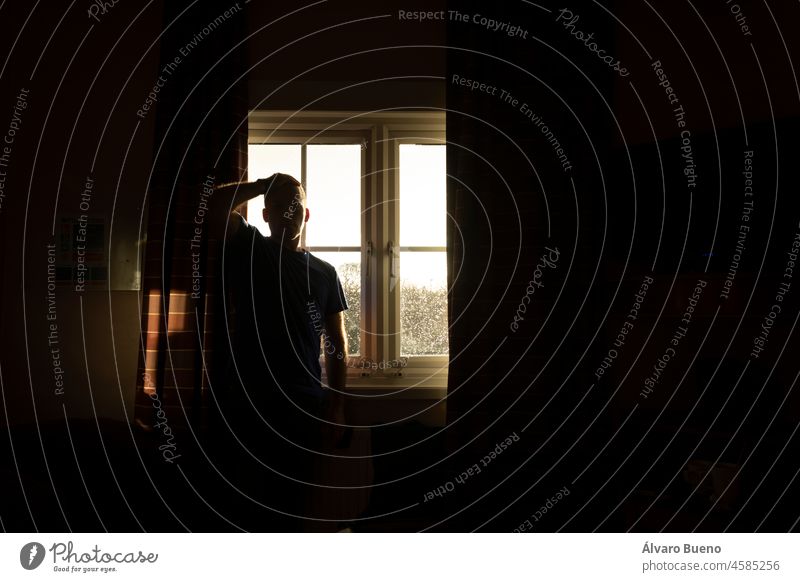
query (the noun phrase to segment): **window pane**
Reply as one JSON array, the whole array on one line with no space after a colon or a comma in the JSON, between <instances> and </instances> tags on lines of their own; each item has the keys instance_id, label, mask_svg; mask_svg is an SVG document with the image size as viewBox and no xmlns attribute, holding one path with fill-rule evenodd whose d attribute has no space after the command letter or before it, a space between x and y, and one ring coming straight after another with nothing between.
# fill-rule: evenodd
<instances>
[{"instance_id":1,"label":"window pane","mask_svg":"<svg viewBox=\"0 0 800 582\"><path fill-rule=\"evenodd\" d=\"M401 312L401 356L425 355L446 355L448 351L446 256L446 252L402 252L400 262L401 292L400 300Z\"/></svg>"},{"instance_id":2,"label":"window pane","mask_svg":"<svg viewBox=\"0 0 800 582\"><path fill-rule=\"evenodd\" d=\"M329 252L312 252L314 256L326 261L335 267L342 285L349 310L345 310L345 327L347 335L349 353L353 355L360 355L360 327L361 258L359 252L343 252L339 253Z\"/></svg>"},{"instance_id":3,"label":"window pane","mask_svg":"<svg viewBox=\"0 0 800 582\"><path fill-rule=\"evenodd\" d=\"M307 145L307 187L308 205L311 215L306 228L306 246L361 246L361 240L361 147L360 144Z\"/></svg>"},{"instance_id":4,"label":"window pane","mask_svg":"<svg viewBox=\"0 0 800 582\"><path fill-rule=\"evenodd\" d=\"M446 246L446 161L444 145L399 144L400 228L400 246Z\"/></svg>"},{"instance_id":5,"label":"window pane","mask_svg":"<svg viewBox=\"0 0 800 582\"><path fill-rule=\"evenodd\" d=\"M248 148L248 180L253 181L268 177L277 172L289 174L299 181L301 177L301 145L269 144L251 144ZM262 196L249 201L247 205L247 221L254 226L265 236L270 236L269 226L263 221L262 212L265 204Z\"/></svg>"}]
</instances>

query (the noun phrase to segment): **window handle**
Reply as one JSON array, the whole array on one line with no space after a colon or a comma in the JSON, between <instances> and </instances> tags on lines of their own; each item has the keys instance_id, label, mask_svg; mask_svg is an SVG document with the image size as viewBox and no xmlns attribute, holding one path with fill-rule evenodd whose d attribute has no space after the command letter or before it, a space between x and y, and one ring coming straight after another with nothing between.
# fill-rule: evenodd
<instances>
[{"instance_id":1,"label":"window handle","mask_svg":"<svg viewBox=\"0 0 800 582\"><path fill-rule=\"evenodd\" d=\"M390 255L390 292L393 291L399 278L399 264L400 254L397 246L392 240L388 244L388 251Z\"/></svg>"},{"instance_id":2,"label":"window handle","mask_svg":"<svg viewBox=\"0 0 800 582\"><path fill-rule=\"evenodd\" d=\"M372 241L367 241L366 248L366 254L367 258L366 265L366 278L369 278L370 276L371 265L373 256L373 245Z\"/></svg>"}]
</instances>

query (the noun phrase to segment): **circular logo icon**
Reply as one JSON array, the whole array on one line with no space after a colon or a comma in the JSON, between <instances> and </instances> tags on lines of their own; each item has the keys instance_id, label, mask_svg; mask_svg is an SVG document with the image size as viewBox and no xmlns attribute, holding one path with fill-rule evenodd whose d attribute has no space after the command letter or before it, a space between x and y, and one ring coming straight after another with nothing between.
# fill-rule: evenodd
<instances>
[{"instance_id":1,"label":"circular logo icon","mask_svg":"<svg viewBox=\"0 0 800 582\"><path fill-rule=\"evenodd\" d=\"M44 547L42 544L35 542L30 542L23 546L20 552L20 562L23 568L27 570L32 570L40 566L44 559L46 552Z\"/></svg>"}]
</instances>

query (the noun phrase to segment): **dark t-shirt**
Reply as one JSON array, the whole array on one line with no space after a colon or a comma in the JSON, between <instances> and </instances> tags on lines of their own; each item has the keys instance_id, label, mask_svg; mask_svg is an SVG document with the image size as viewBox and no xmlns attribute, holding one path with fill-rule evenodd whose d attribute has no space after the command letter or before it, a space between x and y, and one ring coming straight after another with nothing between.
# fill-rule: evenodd
<instances>
[{"instance_id":1,"label":"dark t-shirt","mask_svg":"<svg viewBox=\"0 0 800 582\"><path fill-rule=\"evenodd\" d=\"M328 316L347 309L344 292L334 267L309 253L292 251L283 247L280 242L264 236L241 217L240 229L225 243L224 266L227 293L230 298L232 341L235 365L249 393L261 393L277 386L288 396L299 393L321 397L320 339Z\"/></svg>"}]
</instances>

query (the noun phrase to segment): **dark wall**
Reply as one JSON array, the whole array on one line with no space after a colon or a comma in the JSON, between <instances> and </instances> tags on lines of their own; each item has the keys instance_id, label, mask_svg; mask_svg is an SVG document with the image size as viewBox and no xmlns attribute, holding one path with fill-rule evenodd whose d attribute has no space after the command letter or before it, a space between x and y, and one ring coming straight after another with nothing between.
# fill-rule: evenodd
<instances>
[{"instance_id":1,"label":"dark wall","mask_svg":"<svg viewBox=\"0 0 800 582\"><path fill-rule=\"evenodd\" d=\"M782 314L771 328L769 351L752 357L753 344L780 286L798 224L796 157L798 93L788 58L797 53L795 40L780 37L768 10L751 10L748 36L725 6L664 5L652 10L646 4L573 2L563 18L558 8L528 3L487 7L484 3L458 1L448 7L471 16L478 13L526 29L527 38L489 31L470 20L448 22L448 155L456 262L453 266L453 334L448 405L451 450L459 452L453 468L465 468L509 434L526 428L521 442L488 477L461 488L452 508L487 493L477 506L446 521L448 527L475 527L478 511L490 517L484 526L514 529L563 486L571 489L570 501L535 526L537 530L604 528L717 528L742 510L735 527L748 528L746 517L760 510L746 499L773 459L765 442L795 449L792 428L797 421L792 388L797 370L790 335L797 313L797 296L785 295ZM570 156L571 169L565 172L541 128L525 117L523 103L536 110ZM617 58L627 71L614 71L570 32L593 33L596 44ZM785 456L763 485L765 490L781 489L796 468ZM723 293L743 223L750 230L729 293ZM753 153L754 195L745 197L745 151ZM496 94L455 85L460 76L498 87ZM783 4L774 11L776 22L788 22L795 12ZM666 352L670 359L652 387L646 383ZM560 253L555 267L542 260L556 245ZM631 313L644 282L649 283L641 308ZM530 281L538 281L530 300L522 301ZM777 513L772 513L772 528L786 526ZM699 279L705 284L698 299L691 299ZM744 203L752 201L755 209L743 220ZM679 100L670 104L667 83ZM520 102L502 100L503 89ZM674 109L683 106L682 127ZM681 322L691 306L690 324Z\"/></svg>"},{"instance_id":2,"label":"dark wall","mask_svg":"<svg viewBox=\"0 0 800 582\"><path fill-rule=\"evenodd\" d=\"M161 21L160 3L145 8L121 5L94 20L83 10L69 10L65 2L39 6L37 10L23 3L7 3L3 8L3 58L0 127L4 138L11 127L18 94L27 94L10 150L0 217L2 244L2 371L7 410L0 423L21 424L68 416L128 419L135 384L139 321L140 252L146 215L146 189L153 148L153 116L136 116L156 79ZM78 259L68 250L61 252L59 235L64 227L74 228L81 215L102 226L102 252L94 258L100 268L80 292L71 280ZM48 245L58 244L56 268L67 271L48 295ZM89 178L93 185L87 199L82 199Z\"/></svg>"},{"instance_id":3,"label":"dark wall","mask_svg":"<svg viewBox=\"0 0 800 582\"><path fill-rule=\"evenodd\" d=\"M331 2L305 8L262 2L249 5L251 70L250 75L250 103L253 108L294 110L303 109L373 110L398 107L444 106L445 22L433 20L420 22L399 19L399 11L422 10L397 0L391 0L366 7L355 3ZM425 11L440 11L446 7L443 0L425 3Z\"/></svg>"}]
</instances>

